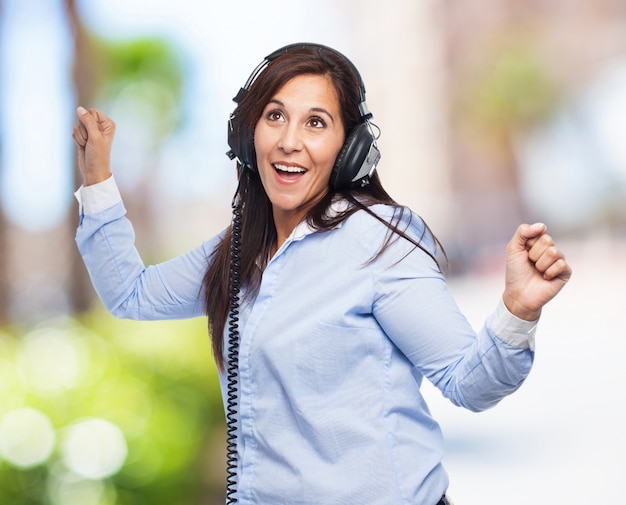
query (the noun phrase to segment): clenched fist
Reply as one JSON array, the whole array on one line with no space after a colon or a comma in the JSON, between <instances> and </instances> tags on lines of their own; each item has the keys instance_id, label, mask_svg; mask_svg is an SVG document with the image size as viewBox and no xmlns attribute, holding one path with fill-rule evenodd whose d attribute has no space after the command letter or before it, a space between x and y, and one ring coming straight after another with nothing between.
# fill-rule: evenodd
<instances>
[{"instance_id":1,"label":"clenched fist","mask_svg":"<svg viewBox=\"0 0 626 505\"><path fill-rule=\"evenodd\" d=\"M73 138L78 147L78 162L85 187L108 179L111 175L110 165L111 151L115 130L115 123L100 111L94 108L87 110L82 107L77 107L77 113L79 121L73 130Z\"/></svg>"}]
</instances>

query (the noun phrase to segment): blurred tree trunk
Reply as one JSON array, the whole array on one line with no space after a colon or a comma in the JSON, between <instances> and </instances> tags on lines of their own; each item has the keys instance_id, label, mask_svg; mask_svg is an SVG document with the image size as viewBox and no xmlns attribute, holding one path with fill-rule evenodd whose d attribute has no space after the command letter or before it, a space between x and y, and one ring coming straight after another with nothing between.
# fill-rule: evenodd
<instances>
[{"instance_id":1,"label":"blurred tree trunk","mask_svg":"<svg viewBox=\"0 0 626 505\"><path fill-rule=\"evenodd\" d=\"M8 273L8 267L7 263L8 259L7 228L8 225L0 207L0 326L6 324L9 318L9 305L10 289Z\"/></svg>"},{"instance_id":2,"label":"blurred tree trunk","mask_svg":"<svg viewBox=\"0 0 626 505\"><path fill-rule=\"evenodd\" d=\"M74 42L73 79L74 87L78 104L82 104L88 107L93 101L96 77L96 69L94 62L91 40L86 31L77 8L75 0L63 0L70 29ZM76 313L83 312L89 308L93 299L93 291L85 268L76 247L71 247L71 253L72 259L70 269L69 291L68 296L71 309ZM76 209L72 208L67 218L67 225L72 229L76 228L78 218ZM74 179L74 187L78 188L83 181L79 171L76 156L73 167Z\"/></svg>"},{"instance_id":3,"label":"blurred tree trunk","mask_svg":"<svg viewBox=\"0 0 626 505\"><path fill-rule=\"evenodd\" d=\"M8 267L7 263L8 259L7 228L8 225L3 213L2 207L0 205L0 325L8 322L9 302L9 296ZM3 9L2 0L0 0L0 20L3 14ZM0 163L0 173L3 169ZM2 145L0 143L0 150L2 149ZM2 91L0 88L0 94Z\"/></svg>"}]
</instances>

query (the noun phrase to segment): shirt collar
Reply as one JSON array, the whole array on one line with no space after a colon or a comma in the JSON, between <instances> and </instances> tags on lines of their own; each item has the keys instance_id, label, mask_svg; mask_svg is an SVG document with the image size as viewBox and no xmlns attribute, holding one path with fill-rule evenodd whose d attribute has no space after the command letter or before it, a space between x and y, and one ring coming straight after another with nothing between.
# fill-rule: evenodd
<instances>
[{"instance_id":1,"label":"shirt collar","mask_svg":"<svg viewBox=\"0 0 626 505\"><path fill-rule=\"evenodd\" d=\"M287 242L300 240L309 235L318 231L310 225L307 219L305 219L297 225L292 232ZM328 214L333 217L345 211L349 205L348 201L343 198L330 203ZM340 228L342 225L342 221L333 228Z\"/></svg>"}]
</instances>

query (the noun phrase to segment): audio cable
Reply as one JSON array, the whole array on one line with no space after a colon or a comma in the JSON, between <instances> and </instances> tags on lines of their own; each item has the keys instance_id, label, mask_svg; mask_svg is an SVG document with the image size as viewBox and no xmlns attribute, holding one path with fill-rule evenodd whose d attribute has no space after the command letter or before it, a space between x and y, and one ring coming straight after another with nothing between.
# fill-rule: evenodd
<instances>
[{"instance_id":1,"label":"audio cable","mask_svg":"<svg viewBox=\"0 0 626 505\"><path fill-rule=\"evenodd\" d=\"M239 311L240 305L241 223L242 206L239 197L239 188L237 188L232 204L233 217L231 228L231 255L229 277L228 352L227 371L227 403L226 407L227 457L226 504L232 504L237 503L237 442L238 385L239 345Z\"/></svg>"}]
</instances>

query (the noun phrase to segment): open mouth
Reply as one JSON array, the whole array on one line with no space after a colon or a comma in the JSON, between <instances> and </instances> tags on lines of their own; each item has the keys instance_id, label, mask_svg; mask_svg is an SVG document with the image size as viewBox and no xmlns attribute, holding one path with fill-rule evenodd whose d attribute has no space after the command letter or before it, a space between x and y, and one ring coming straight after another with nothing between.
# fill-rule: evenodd
<instances>
[{"instance_id":1,"label":"open mouth","mask_svg":"<svg viewBox=\"0 0 626 505\"><path fill-rule=\"evenodd\" d=\"M277 163L273 165L273 166L279 176L283 179L292 181L297 179L306 173L307 169L297 166L289 166Z\"/></svg>"}]
</instances>

